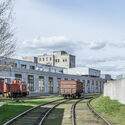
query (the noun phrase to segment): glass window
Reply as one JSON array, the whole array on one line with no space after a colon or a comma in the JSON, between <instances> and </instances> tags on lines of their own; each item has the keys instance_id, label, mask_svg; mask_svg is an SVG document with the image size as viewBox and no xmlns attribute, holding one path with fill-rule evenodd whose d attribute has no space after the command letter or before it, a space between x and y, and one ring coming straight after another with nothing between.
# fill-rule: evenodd
<instances>
[{"instance_id":1,"label":"glass window","mask_svg":"<svg viewBox=\"0 0 125 125\"><path fill-rule=\"evenodd\" d=\"M26 69L26 65L25 64L21 64L21 68Z\"/></svg>"},{"instance_id":2,"label":"glass window","mask_svg":"<svg viewBox=\"0 0 125 125\"><path fill-rule=\"evenodd\" d=\"M39 58L39 61L41 61L41 58Z\"/></svg>"},{"instance_id":3,"label":"glass window","mask_svg":"<svg viewBox=\"0 0 125 125\"><path fill-rule=\"evenodd\" d=\"M90 83L89 79L88 81L87 79L87 83Z\"/></svg>"},{"instance_id":4,"label":"glass window","mask_svg":"<svg viewBox=\"0 0 125 125\"><path fill-rule=\"evenodd\" d=\"M30 69L35 70L35 66L32 66L31 64Z\"/></svg>"},{"instance_id":5,"label":"glass window","mask_svg":"<svg viewBox=\"0 0 125 125\"><path fill-rule=\"evenodd\" d=\"M68 80L68 78L65 78L65 80Z\"/></svg>"},{"instance_id":6,"label":"glass window","mask_svg":"<svg viewBox=\"0 0 125 125\"><path fill-rule=\"evenodd\" d=\"M49 93L53 93L53 77L49 77L48 79L48 83Z\"/></svg>"},{"instance_id":7,"label":"glass window","mask_svg":"<svg viewBox=\"0 0 125 125\"><path fill-rule=\"evenodd\" d=\"M45 90L44 85L44 76L39 76L39 87L41 92L44 92L44 88Z\"/></svg>"},{"instance_id":8,"label":"glass window","mask_svg":"<svg viewBox=\"0 0 125 125\"><path fill-rule=\"evenodd\" d=\"M30 91L34 91L34 76L32 75L28 75L28 79L29 89Z\"/></svg>"},{"instance_id":9,"label":"glass window","mask_svg":"<svg viewBox=\"0 0 125 125\"><path fill-rule=\"evenodd\" d=\"M15 79L18 80L22 80L22 74L15 74Z\"/></svg>"}]
</instances>

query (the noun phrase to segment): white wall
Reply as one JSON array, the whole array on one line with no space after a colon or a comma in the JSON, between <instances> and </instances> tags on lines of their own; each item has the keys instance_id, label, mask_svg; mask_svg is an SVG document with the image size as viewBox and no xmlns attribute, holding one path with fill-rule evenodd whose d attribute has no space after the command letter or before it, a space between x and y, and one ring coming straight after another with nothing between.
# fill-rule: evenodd
<instances>
[{"instance_id":1,"label":"white wall","mask_svg":"<svg viewBox=\"0 0 125 125\"><path fill-rule=\"evenodd\" d=\"M109 96L111 99L116 100L117 100L122 103L125 104L125 79L119 79L121 80L108 81L108 82L104 84L104 94L102 95L106 96Z\"/></svg>"}]
</instances>

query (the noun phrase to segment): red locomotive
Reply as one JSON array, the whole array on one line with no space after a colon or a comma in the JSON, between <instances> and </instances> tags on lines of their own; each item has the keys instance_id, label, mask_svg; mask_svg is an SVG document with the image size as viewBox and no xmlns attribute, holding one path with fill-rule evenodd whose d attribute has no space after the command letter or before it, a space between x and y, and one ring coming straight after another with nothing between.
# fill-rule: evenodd
<instances>
[{"instance_id":1,"label":"red locomotive","mask_svg":"<svg viewBox=\"0 0 125 125\"><path fill-rule=\"evenodd\" d=\"M10 97L15 97L13 98L18 97L23 97L27 95L28 95L27 86L25 83L20 80L16 80L12 81L12 84L10 86Z\"/></svg>"},{"instance_id":2,"label":"red locomotive","mask_svg":"<svg viewBox=\"0 0 125 125\"><path fill-rule=\"evenodd\" d=\"M0 94L3 96L9 96L10 88L10 84L7 83L4 78L0 78Z\"/></svg>"},{"instance_id":3,"label":"red locomotive","mask_svg":"<svg viewBox=\"0 0 125 125\"><path fill-rule=\"evenodd\" d=\"M0 94L5 97L14 97L12 98L21 97L26 97L24 96L28 95L28 91L27 86L25 83L20 80L13 80L12 83L8 83L7 84L6 79L2 78L0 78Z\"/></svg>"}]
</instances>

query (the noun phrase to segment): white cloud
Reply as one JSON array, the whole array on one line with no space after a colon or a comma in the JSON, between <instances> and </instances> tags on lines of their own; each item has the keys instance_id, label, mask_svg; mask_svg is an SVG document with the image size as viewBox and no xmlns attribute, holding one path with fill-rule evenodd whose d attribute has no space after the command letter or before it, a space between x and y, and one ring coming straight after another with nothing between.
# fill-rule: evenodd
<instances>
[{"instance_id":1,"label":"white cloud","mask_svg":"<svg viewBox=\"0 0 125 125\"><path fill-rule=\"evenodd\" d=\"M95 42L91 41L85 42L83 41L73 40L64 36L53 36L45 37L41 36L43 37L38 37L31 41L25 41L21 43L17 46L19 46L19 49L34 49L38 50L36 49L42 50L42 49L46 50L50 49L51 50L62 50L71 51L71 52L78 49L84 49L85 47L89 49L96 50L98 50L103 48L107 45L106 44L105 42Z\"/></svg>"},{"instance_id":2,"label":"white cloud","mask_svg":"<svg viewBox=\"0 0 125 125\"><path fill-rule=\"evenodd\" d=\"M55 50L63 50L67 51L76 55L77 66L85 66L94 67L100 69L105 72L108 73L116 74L116 72L120 74L120 73L125 72L124 65L123 65L125 62L125 57L123 54L124 50L124 46L121 45L125 43L124 42L120 42L119 41L120 45L117 43L105 42L85 41L87 42L76 40L74 38L74 40L65 36L45 36L47 37L42 36L40 37L38 37L31 41L25 42L27 41L21 42L23 43L18 44L18 53L21 53L21 56L32 55L36 55L46 52L51 52ZM121 48L120 50L119 52L119 48Z\"/></svg>"},{"instance_id":3,"label":"white cloud","mask_svg":"<svg viewBox=\"0 0 125 125\"><path fill-rule=\"evenodd\" d=\"M90 47L90 49L97 50L101 49L105 47L107 43L105 42L91 42Z\"/></svg>"}]
</instances>

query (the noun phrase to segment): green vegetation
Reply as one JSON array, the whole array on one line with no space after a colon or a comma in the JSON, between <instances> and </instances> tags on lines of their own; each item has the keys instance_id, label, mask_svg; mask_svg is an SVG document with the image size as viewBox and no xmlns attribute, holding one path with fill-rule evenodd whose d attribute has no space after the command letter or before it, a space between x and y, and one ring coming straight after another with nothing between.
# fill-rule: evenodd
<instances>
[{"instance_id":1,"label":"green vegetation","mask_svg":"<svg viewBox=\"0 0 125 125\"><path fill-rule=\"evenodd\" d=\"M56 100L62 98L60 97L56 96L58 97L50 96L52 97L48 97L39 99L29 99L21 100L17 102L18 101L13 101L9 100L4 102L5 103L4 105L0 107L0 125L7 121L15 116L16 116L21 113L28 109L41 104L44 104L51 101Z\"/></svg>"},{"instance_id":2,"label":"green vegetation","mask_svg":"<svg viewBox=\"0 0 125 125\"><path fill-rule=\"evenodd\" d=\"M95 110L101 114L108 120L113 124L118 125L125 125L125 105L122 104L115 100L110 100L110 99L109 97L105 97L100 96L100 97L95 99L91 102L92 106L96 109Z\"/></svg>"}]
</instances>

